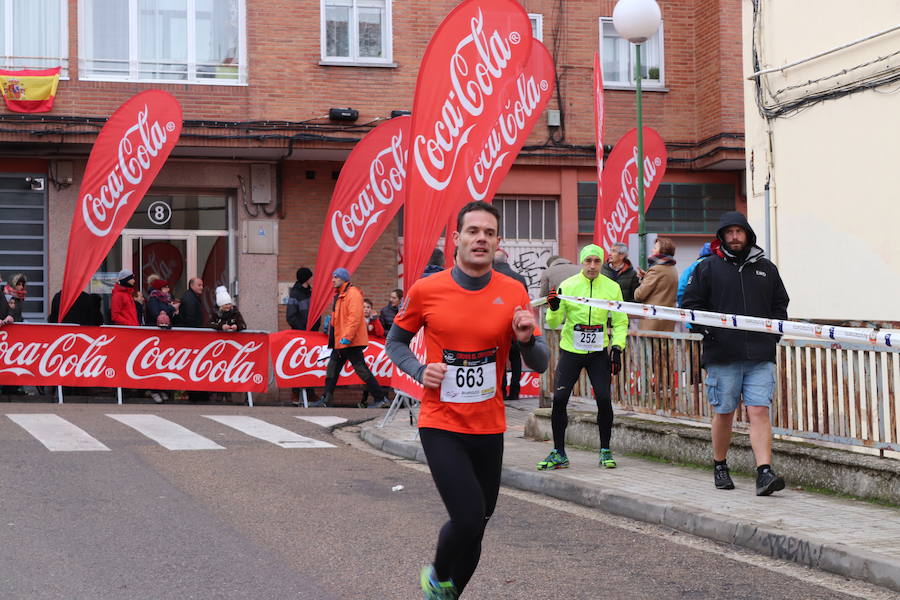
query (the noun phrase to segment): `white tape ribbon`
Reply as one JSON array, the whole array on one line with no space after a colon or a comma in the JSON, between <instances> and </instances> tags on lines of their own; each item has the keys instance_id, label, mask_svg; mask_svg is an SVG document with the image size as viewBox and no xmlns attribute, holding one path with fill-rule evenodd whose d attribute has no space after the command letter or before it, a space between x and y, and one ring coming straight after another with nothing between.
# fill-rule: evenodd
<instances>
[{"instance_id":1,"label":"white tape ribbon","mask_svg":"<svg viewBox=\"0 0 900 600\"><path fill-rule=\"evenodd\" d=\"M870 346L900 352L900 331L884 329L844 327L720 313L713 312L598 299L566 296L560 295L559 299L641 317L667 320L716 327L795 336L814 339L827 340ZM546 298L538 298L531 302L532 306L540 306L546 303Z\"/></svg>"}]
</instances>

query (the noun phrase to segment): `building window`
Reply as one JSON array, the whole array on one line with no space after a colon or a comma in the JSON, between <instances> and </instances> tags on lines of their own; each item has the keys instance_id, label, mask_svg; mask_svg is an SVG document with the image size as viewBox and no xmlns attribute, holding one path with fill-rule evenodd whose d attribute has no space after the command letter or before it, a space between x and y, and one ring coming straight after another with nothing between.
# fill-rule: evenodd
<instances>
[{"instance_id":1,"label":"building window","mask_svg":"<svg viewBox=\"0 0 900 600\"><path fill-rule=\"evenodd\" d=\"M659 233L682 233L715 234L721 216L726 212L735 210L735 186L731 184L661 183L651 204L646 213L646 227L648 231Z\"/></svg>"},{"instance_id":2,"label":"building window","mask_svg":"<svg viewBox=\"0 0 900 600\"><path fill-rule=\"evenodd\" d=\"M510 240L557 240L557 201L555 197L510 195L504 196L497 195L492 202L501 213L500 234L503 239Z\"/></svg>"},{"instance_id":3,"label":"building window","mask_svg":"<svg viewBox=\"0 0 900 600\"><path fill-rule=\"evenodd\" d=\"M529 18L531 23L532 30L532 34L535 40L543 41L543 15L538 13L528 13Z\"/></svg>"},{"instance_id":4,"label":"building window","mask_svg":"<svg viewBox=\"0 0 900 600\"><path fill-rule=\"evenodd\" d=\"M44 321L47 313L47 221L46 180L43 174L17 175L5 174L0 177L0 271L6 284L17 273L25 274L27 295L23 307L23 318L27 321Z\"/></svg>"},{"instance_id":5,"label":"building window","mask_svg":"<svg viewBox=\"0 0 900 600\"><path fill-rule=\"evenodd\" d=\"M79 0L79 45L81 79L192 83L225 85L243 84L247 82L246 63L245 0Z\"/></svg>"},{"instance_id":6,"label":"building window","mask_svg":"<svg viewBox=\"0 0 900 600\"><path fill-rule=\"evenodd\" d=\"M9 69L43 69L61 66L61 77L68 77L68 31L67 0L0 0L0 49L3 53L0 63L0 68Z\"/></svg>"},{"instance_id":7,"label":"building window","mask_svg":"<svg viewBox=\"0 0 900 600\"><path fill-rule=\"evenodd\" d=\"M324 64L388 65L392 62L391 0L322 0L321 9L321 59Z\"/></svg>"},{"instance_id":8,"label":"building window","mask_svg":"<svg viewBox=\"0 0 900 600\"><path fill-rule=\"evenodd\" d=\"M616 32L611 18L601 18L601 52L604 87L614 88L619 87L633 88L635 80L634 76L635 64L635 45L620 37ZM663 25L661 24L656 34L641 45L642 86L650 89L663 87L665 82L664 75L664 46Z\"/></svg>"},{"instance_id":9,"label":"building window","mask_svg":"<svg viewBox=\"0 0 900 600\"><path fill-rule=\"evenodd\" d=\"M712 234L716 232L720 217L726 212L735 210L735 186L731 184L693 183L661 183L646 213L645 225L648 232L657 233ZM579 234L593 234L594 228L597 194L597 184L593 182L578 182L578 200Z\"/></svg>"}]
</instances>

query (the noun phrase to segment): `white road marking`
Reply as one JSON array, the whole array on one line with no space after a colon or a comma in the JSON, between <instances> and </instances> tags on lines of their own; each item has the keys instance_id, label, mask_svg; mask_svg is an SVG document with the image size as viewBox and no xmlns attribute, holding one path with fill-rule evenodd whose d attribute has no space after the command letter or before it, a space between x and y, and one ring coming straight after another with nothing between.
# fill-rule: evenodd
<instances>
[{"instance_id":1,"label":"white road marking","mask_svg":"<svg viewBox=\"0 0 900 600\"><path fill-rule=\"evenodd\" d=\"M302 436L296 433L253 417L234 415L203 415L206 417L253 437L264 440L284 448L331 448L336 447L329 443Z\"/></svg>"},{"instance_id":2,"label":"white road marking","mask_svg":"<svg viewBox=\"0 0 900 600\"><path fill-rule=\"evenodd\" d=\"M345 418L333 416L297 416L295 417L327 428L347 421L347 419Z\"/></svg>"},{"instance_id":3,"label":"white road marking","mask_svg":"<svg viewBox=\"0 0 900 600\"><path fill-rule=\"evenodd\" d=\"M56 452L79 451L109 451L110 449L78 427L55 414L7 414L8 418L20 426L45 446L48 450Z\"/></svg>"},{"instance_id":4,"label":"white road marking","mask_svg":"<svg viewBox=\"0 0 900 600\"><path fill-rule=\"evenodd\" d=\"M107 416L130 427L169 450L207 450L224 449L224 447L178 424L153 414L107 414Z\"/></svg>"}]
</instances>

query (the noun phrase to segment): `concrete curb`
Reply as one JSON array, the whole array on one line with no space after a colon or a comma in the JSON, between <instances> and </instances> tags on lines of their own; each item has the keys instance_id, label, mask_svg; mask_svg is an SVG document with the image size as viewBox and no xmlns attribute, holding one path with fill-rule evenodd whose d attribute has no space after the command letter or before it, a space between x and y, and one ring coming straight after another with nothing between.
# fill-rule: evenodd
<instances>
[{"instance_id":1,"label":"concrete curb","mask_svg":"<svg viewBox=\"0 0 900 600\"><path fill-rule=\"evenodd\" d=\"M641 521L665 526L689 534L741 547L771 557L804 565L900 591L900 561L856 547L825 543L812 537L785 534L753 522L737 520L657 500L643 495L603 489L568 479L554 477L552 473L541 473L514 467L503 467L501 480L503 484L514 488L537 493ZM391 439L380 429L372 425L362 425L360 432L361 439L383 452L426 463L424 454L418 441L403 441Z\"/></svg>"}]
</instances>

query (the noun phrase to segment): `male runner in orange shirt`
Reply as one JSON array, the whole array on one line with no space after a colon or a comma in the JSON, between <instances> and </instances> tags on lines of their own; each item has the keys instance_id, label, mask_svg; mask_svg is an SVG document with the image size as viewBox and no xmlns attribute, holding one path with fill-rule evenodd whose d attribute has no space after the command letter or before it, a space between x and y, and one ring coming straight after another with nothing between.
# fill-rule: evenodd
<instances>
[{"instance_id":1,"label":"male runner in orange shirt","mask_svg":"<svg viewBox=\"0 0 900 600\"><path fill-rule=\"evenodd\" d=\"M499 211L486 202L472 202L461 208L453 236L458 248L456 266L414 283L402 304L387 340L387 354L399 368L425 385L419 419L420 437L434 481L451 519L441 528L433 564L423 568L420 579L425 600L452 600L459 597L478 565L484 529L496 506L501 476L505 409L499 386L511 343L517 344L527 365L542 373L548 364L548 348L537 327L528 295L518 281L492 270L493 255L499 244ZM408 347L419 328L424 327L427 364L422 366Z\"/></svg>"}]
</instances>

